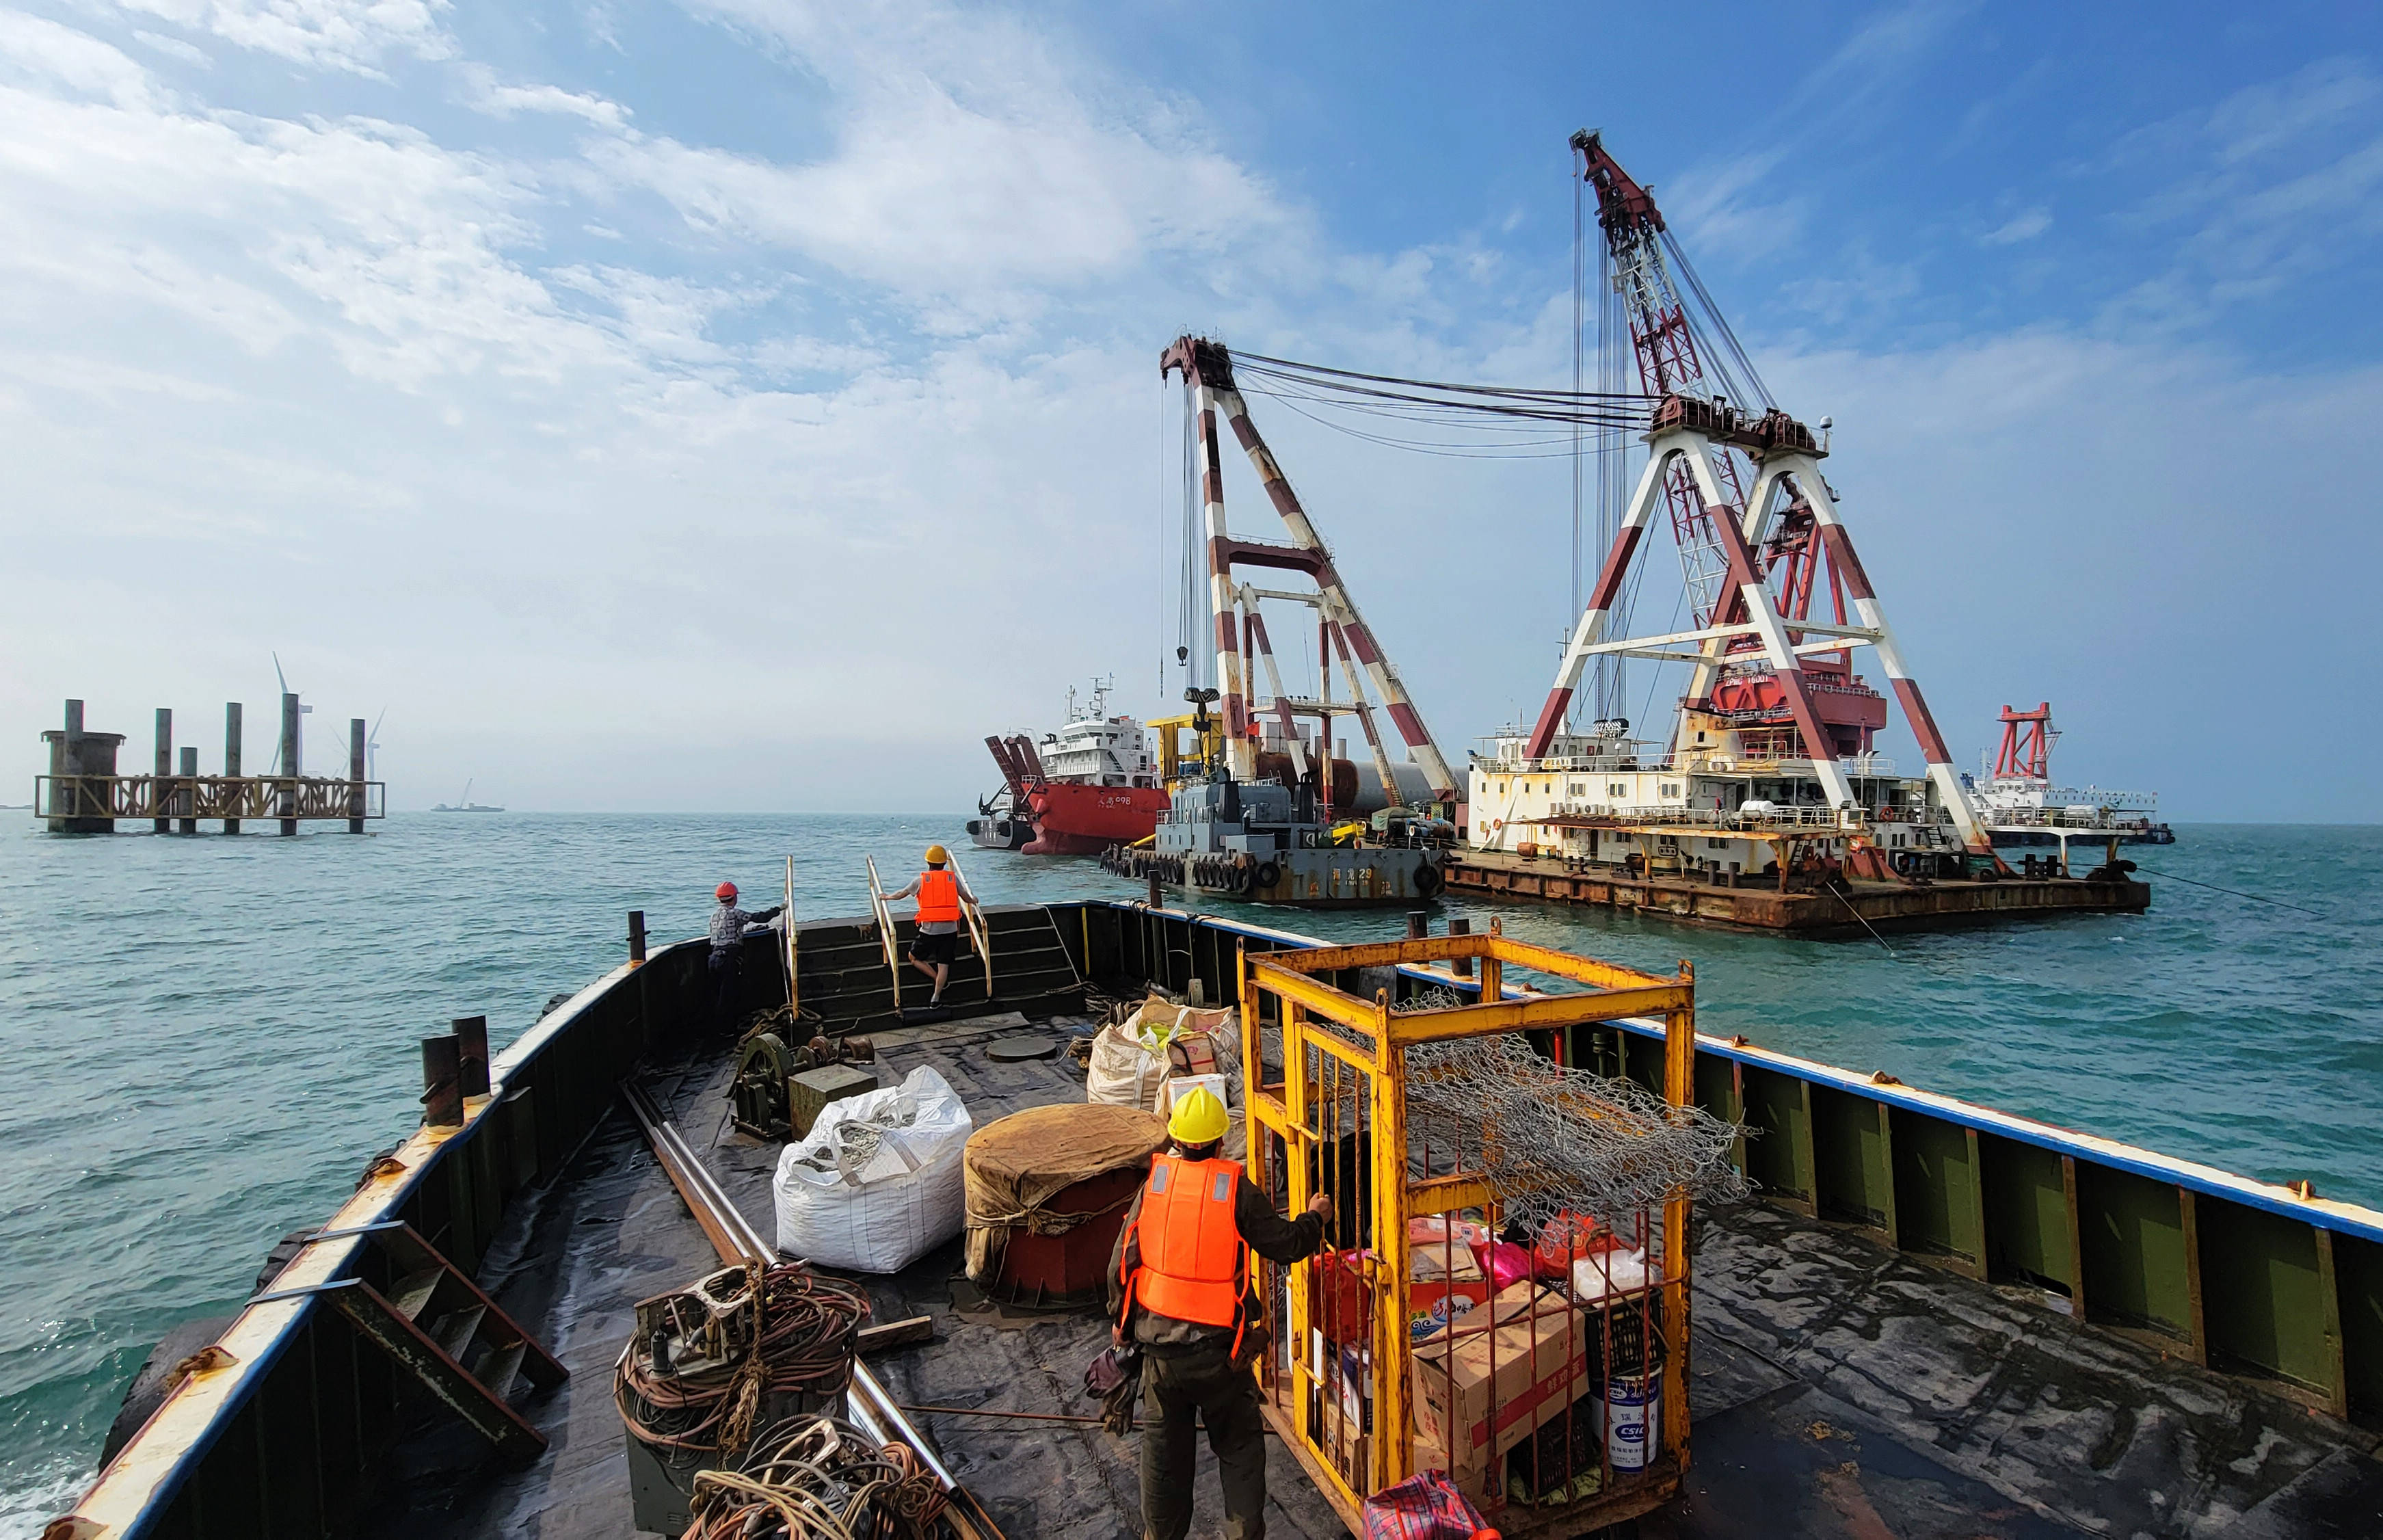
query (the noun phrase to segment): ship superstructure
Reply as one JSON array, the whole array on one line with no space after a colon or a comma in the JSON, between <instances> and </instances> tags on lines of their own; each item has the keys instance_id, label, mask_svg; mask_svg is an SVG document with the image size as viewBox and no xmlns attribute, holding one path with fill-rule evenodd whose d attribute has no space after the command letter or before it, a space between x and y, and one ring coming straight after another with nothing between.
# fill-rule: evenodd
<instances>
[{"instance_id":1,"label":"ship superstructure","mask_svg":"<svg viewBox=\"0 0 2383 1540\"><path fill-rule=\"evenodd\" d=\"M2173 844L2174 832L2158 819L2157 793L2054 784L2049 767L2051 748L2059 737L2048 701L2024 712L2004 705L2000 718L2004 733L1990 767L1982 751L1980 778L1970 782L1974 806L1997 847L2066 845L2073 838L2099 844L2115 835L2121 844Z\"/></svg>"},{"instance_id":2,"label":"ship superstructure","mask_svg":"<svg viewBox=\"0 0 2383 1540\"><path fill-rule=\"evenodd\" d=\"M1046 778L1052 782L1091 785L1154 788L1159 785L1156 765L1143 724L1132 717L1108 713L1108 697L1116 686L1113 675L1093 681L1090 705L1079 708L1077 690L1068 688L1065 721L1057 731L1043 735L1035 750Z\"/></svg>"}]
</instances>

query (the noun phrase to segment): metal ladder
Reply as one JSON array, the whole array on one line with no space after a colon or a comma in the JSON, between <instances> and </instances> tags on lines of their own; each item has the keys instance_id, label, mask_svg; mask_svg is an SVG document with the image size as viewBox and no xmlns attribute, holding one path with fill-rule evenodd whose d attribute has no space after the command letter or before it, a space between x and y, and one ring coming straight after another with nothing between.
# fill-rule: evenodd
<instances>
[{"instance_id":1,"label":"metal ladder","mask_svg":"<svg viewBox=\"0 0 2383 1540\"><path fill-rule=\"evenodd\" d=\"M256 1294L250 1304L319 1296L485 1438L509 1461L527 1465L545 1451L549 1441L513 1409L511 1397L523 1379L537 1389L550 1388L567 1379L569 1372L497 1305L491 1298L403 1221L393 1220L313 1234L305 1245L358 1237L377 1247L390 1263L394 1280L386 1296L358 1276Z\"/></svg>"}]
</instances>

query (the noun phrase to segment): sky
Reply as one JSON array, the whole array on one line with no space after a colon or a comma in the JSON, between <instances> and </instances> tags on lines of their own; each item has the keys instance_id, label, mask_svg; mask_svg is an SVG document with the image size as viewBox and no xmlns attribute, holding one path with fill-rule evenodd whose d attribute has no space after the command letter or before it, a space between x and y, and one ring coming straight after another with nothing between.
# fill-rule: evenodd
<instances>
[{"instance_id":1,"label":"sky","mask_svg":"<svg viewBox=\"0 0 2383 1540\"><path fill-rule=\"evenodd\" d=\"M248 704L250 765L270 758L275 655L312 704L309 769L332 759L348 717L381 718L376 769L401 810L458 795L546 809L920 810L964 806L995 781L982 736L1056 725L1068 688L1113 672L1117 708L1154 715L1179 694L1167 536L1179 407L1155 365L1175 336L1372 372L1561 387L1573 371L1571 131L1590 126L1644 183L1786 409L1834 424L1828 475L1907 654L1961 764L1993 743L2001 705L2055 704L2061 778L2155 789L2174 819L2367 821L2378 750L2371 430L2383 405L2383 20L2361 6L1829 5L1712 12L1692 37L1660 7L1061 5L1017 8L749 0L452 6L434 0L38 0L0 15L0 767L27 790L68 695L144 769L157 706L216 767L225 700ZM1453 749L1537 709L1571 619L1571 462L1424 456L1341 435L1254 399L1257 418L1440 742ZM1239 533L1279 536L1253 479L1235 468L1228 495ZM1277 622L1294 677L1308 642Z\"/></svg>"}]
</instances>

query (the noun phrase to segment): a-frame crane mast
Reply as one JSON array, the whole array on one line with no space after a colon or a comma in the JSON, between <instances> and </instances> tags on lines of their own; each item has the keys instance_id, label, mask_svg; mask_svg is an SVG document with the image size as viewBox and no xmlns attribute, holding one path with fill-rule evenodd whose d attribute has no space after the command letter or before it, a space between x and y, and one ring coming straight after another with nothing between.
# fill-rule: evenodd
<instances>
[{"instance_id":1,"label":"a-frame crane mast","mask_svg":"<svg viewBox=\"0 0 2383 1540\"><path fill-rule=\"evenodd\" d=\"M1674 255L1716 333L1735 347L1725 324L1669 237L1651 193L1619 166L1593 131L1573 136L1578 173L1590 184L1646 392L1661 398L1648 436L1650 457L1524 754L1542 761L1563 733L1583 666L1600 653L1694 664L1673 750L1686 757L1690 719L1725 729L1759 748L1759 759L1807 761L1832 807L1856 809L1854 788L1840 758L1868 757L1873 732L1885 724L1885 700L1850 671L1850 647L1873 647L1920 748L1939 798L1971 853L1992 854L1919 689L1909 675L1817 465L1827 447L1771 401L1732 403L1708 373L1710 338L1700 338L1672 270ZM1613 639L1606 635L1657 499L1664 504L1682 559L1694 625L1670 636ZM1831 599L1826 619L1811 614L1821 593Z\"/></svg>"}]
</instances>

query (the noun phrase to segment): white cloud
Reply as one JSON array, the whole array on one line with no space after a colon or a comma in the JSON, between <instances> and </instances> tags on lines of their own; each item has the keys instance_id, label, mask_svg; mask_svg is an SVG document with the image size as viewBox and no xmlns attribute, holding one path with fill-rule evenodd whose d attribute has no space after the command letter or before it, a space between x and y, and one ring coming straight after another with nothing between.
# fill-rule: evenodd
<instances>
[{"instance_id":1,"label":"white cloud","mask_svg":"<svg viewBox=\"0 0 2383 1540\"><path fill-rule=\"evenodd\" d=\"M185 40L168 36L146 30L136 30L132 34L133 38L150 49L197 68L213 68L213 59L204 51Z\"/></svg>"},{"instance_id":2,"label":"white cloud","mask_svg":"<svg viewBox=\"0 0 2383 1540\"><path fill-rule=\"evenodd\" d=\"M494 71L480 64L466 63L459 69L475 109L502 119L523 113L574 116L599 127L615 129L624 129L631 113L619 104L592 93L569 92L551 84L541 83L525 85L500 83Z\"/></svg>"},{"instance_id":3,"label":"white cloud","mask_svg":"<svg viewBox=\"0 0 2383 1540\"><path fill-rule=\"evenodd\" d=\"M125 108L148 105L157 97L154 84L147 69L112 45L59 23L17 11L0 10L0 77L38 91L57 90L77 98L106 100ZM45 159L52 152L39 145L19 145L13 152L20 159Z\"/></svg>"},{"instance_id":4,"label":"white cloud","mask_svg":"<svg viewBox=\"0 0 2383 1540\"><path fill-rule=\"evenodd\" d=\"M1983 243L1991 245L2013 245L2031 240L2046 231L2053 223L2049 210L2042 205L2021 212L1980 238Z\"/></svg>"},{"instance_id":5,"label":"white cloud","mask_svg":"<svg viewBox=\"0 0 2383 1540\"><path fill-rule=\"evenodd\" d=\"M380 64L394 53L435 60L451 55L454 45L439 21L449 0L118 0L126 8L155 16L191 31L206 32L237 45L311 66L378 76Z\"/></svg>"},{"instance_id":6,"label":"white cloud","mask_svg":"<svg viewBox=\"0 0 2383 1540\"><path fill-rule=\"evenodd\" d=\"M846 275L930 302L964 295L969 304L1007 314L1031 308L1031 290L1112 277L1163 253L1262 262L1304 234L1304 219L1247 169L1202 142L1173 105L1077 60L1056 57L1051 44L1009 18L945 7L831 7L734 0L712 12L786 52L834 92L834 144L824 157L792 165L661 137L607 143L591 156L611 178L666 198L691 224L722 237L786 248Z\"/></svg>"}]
</instances>

